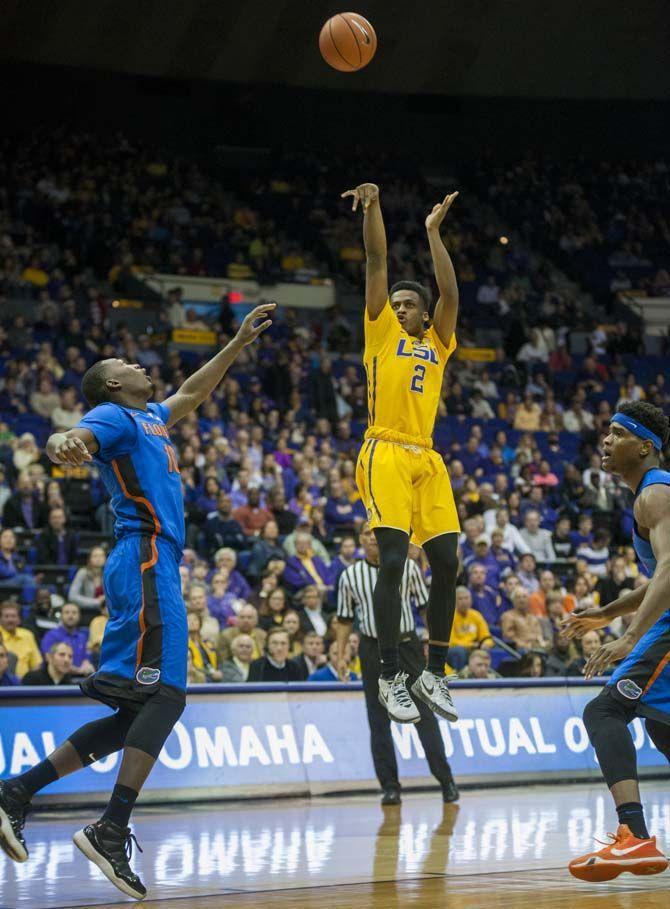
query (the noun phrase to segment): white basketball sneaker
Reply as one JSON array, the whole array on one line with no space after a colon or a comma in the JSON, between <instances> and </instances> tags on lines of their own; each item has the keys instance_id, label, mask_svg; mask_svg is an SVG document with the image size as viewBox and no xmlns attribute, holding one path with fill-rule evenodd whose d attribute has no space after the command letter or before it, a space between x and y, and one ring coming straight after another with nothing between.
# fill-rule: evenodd
<instances>
[{"instance_id":1,"label":"white basketball sneaker","mask_svg":"<svg viewBox=\"0 0 670 909\"><path fill-rule=\"evenodd\" d=\"M448 688L448 680L455 677L438 676L425 669L411 687L412 693L430 707L433 712L451 722L458 721L458 715Z\"/></svg>"},{"instance_id":2,"label":"white basketball sneaker","mask_svg":"<svg viewBox=\"0 0 670 909\"><path fill-rule=\"evenodd\" d=\"M419 712L407 689L406 681L409 674L399 671L391 681L379 677L379 701L387 710L390 718L399 723L417 723L420 718Z\"/></svg>"}]
</instances>

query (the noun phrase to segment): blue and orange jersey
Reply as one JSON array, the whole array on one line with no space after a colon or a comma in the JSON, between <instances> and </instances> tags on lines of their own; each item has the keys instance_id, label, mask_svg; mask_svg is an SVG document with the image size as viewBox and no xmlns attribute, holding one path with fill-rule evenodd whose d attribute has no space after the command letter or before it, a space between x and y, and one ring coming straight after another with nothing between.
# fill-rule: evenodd
<instances>
[{"instance_id":1,"label":"blue and orange jersey","mask_svg":"<svg viewBox=\"0 0 670 909\"><path fill-rule=\"evenodd\" d=\"M119 538L135 533L164 537L182 550L185 538L183 495L176 451L171 443L166 423L169 417L169 410L164 404L150 403L145 410L130 408L114 403L104 403L97 406L84 416L78 425L92 432L100 447L94 458L110 496L115 518L114 535Z\"/></svg>"},{"instance_id":2,"label":"blue and orange jersey","mask_svg":"<svg viewBox=\"0 0 670 909\"><path fill-rule=\"evenodd\" d=\"M633 533L633 543L637 556L644 566L649 577L653 576L657 565L657 558L650 541L645 539L639 535L637 524L638 523L634 522ZM670 486L670 472L659 468L651 468L644 475L635 493L635 501L643 490L652 485L666 485Z\"/></svg>"}]
</instances>

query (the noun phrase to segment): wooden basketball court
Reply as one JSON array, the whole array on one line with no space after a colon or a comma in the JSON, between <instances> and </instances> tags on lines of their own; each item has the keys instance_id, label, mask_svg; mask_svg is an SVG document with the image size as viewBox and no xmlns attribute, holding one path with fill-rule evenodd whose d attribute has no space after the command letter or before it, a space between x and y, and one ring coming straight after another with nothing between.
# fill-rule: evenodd
<instances>
[{"instance_id":1,"label":"wooden basketball court","mask_svg":"<svg viewBox=\"0 0 670 909\"><path fill-rule=\"evenodd\" d=\"M533 907L656 909L669 904L670 872L647 879L625 875L606 885L587 885L573 879L565 868L570 858L593 848L594 837L601 838L615 826L615 816L602 784L574 786L526 787L463 793L460 806L443 806L438 792L407 794L401 807L381 809L377 797L331 798L140 809L135 820L135 832L144 852L132 858L150 893L143 904L158 909L225 909L234 906L357 909L440 906L449 909ZM130 905L72 845L72 832L97 814L43 813L28 821L26 830L31 859L20 867L0 856L0 909L76 909ZM650 782L643 786L649 826L666 852L670 849L670 795L664 782Z\"/></svg>"}]
</instances>

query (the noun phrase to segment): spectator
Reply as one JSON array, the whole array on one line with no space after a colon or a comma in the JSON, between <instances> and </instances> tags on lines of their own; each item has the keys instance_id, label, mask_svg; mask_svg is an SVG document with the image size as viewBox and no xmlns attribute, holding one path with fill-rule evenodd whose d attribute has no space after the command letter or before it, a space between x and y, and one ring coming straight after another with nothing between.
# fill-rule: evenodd
<instances>
[{"instance_id":1,"label":"spectator","mask_svg":"<svg viewBox=\"0 0 670 909\"><path fill-rule=\"evenodd\" d=\"M299 613L294 609L288 609L285 613L283 618L282 627L288 632L290 641L289 658L293 659L299 656L302 651L302 641L303 635Z\"/></svg>"},{"instance_id":2,"label":"spectator","mask_svg":"<svg viewBox=\"0 0 670 909\"><path fill-rule=\"evenodd\" d=\"M89 553L86 565L77 571L69 588L68 597L69 601L79 606L84 616L89 619L99 614L101 608L105 602L105 597L103 585L103 574L106 561L106 552L102 546L93 546Z\"/></svg>"},{"instance_id":3,"label":"spectator","mask_svg":"<svg viewBox=\"0 0 670 909\"><path fill-rule=\"evenodd\" d=\"M313 523L310 518L306 519L302 518L299 527L285 538L282 545L286 553L289 558L296 556L297 552L296 542L297 538L300 534L307 534L309 541L309 548L314 556L318 557L326 567L330 565L331 559L325 545L312 533Z\"/></svg>"},{"instance_id":4,"label":"spectator","mask_svg":"<svg viewBox=\"0 0 670 909\"><path fill-rule=\"evenodd\" d=\"M51 410L51 420L54 432L66 432L78 425L84 414L83 406L77 400L76 389L69 387L62 390L60 394L60 399L56 406Z\"/></svg>"},{"instance_id":5,"label":"spectator","mask_svg":"<svg viewBox=\"0 0 670 909\"><path fill-rule=\"evenodd\" d=\"M300 670L296 664L288 658L290 644L288 632L280 628L273 628L268 634L266 641L266 653L264 657L255 661L251 665L248 678L248 682L278 682L283 683L300 681Z\"/></svg>"},{"instance_id":6,"label":"spectator","mask_svg":"<svg viewBox=\"0 0 670 909\"><path fill-rule=\"evenodd\" d=\"M589 515L581 514L578 519L578 530L570 532L570 537L576 552L579 547L593 542L593 518Z\"/></svg>"},{"instance_id":7,"label":"spectator","mask_svg":"<svg viewBox=\"0 0 670 909\"><path fill-rule=\"evenodd\" d=\"M0 530L0 588L21 588L35 583L33 576L24 570L23 559L16 554L16 536L11 529Z\"/></svg>"},{"instance_id":8,"label":"spectator","mask_svg":"<svg viewBox=\"0 0 670 909\"><path fill-rule=\"evenodd\" d=\"M29 530L36 530L45 526L47 517L46 506L41 502L38 494L35 490L34 483L28 473L22 473L17 482L17 491L7 501L4 508L2 517L3 523L7 528L19 528Z\"/></svg>"},{"instance_id":9,"label":"spectator","mask_svg":"<svg viewBox=\"0 0 670 909\"><path fill-rule=\"evenodd\" d=\"M518 430L535 432L540 430L540 421L542 413L542 409L539 404L535 402L533 395L529 392L526 392L520 405L516 409L513 426Z\"/></svg>"},{"instance_id":10,"label":"spectator","mask_svg":"<svg viewBox=\"0 0 670 909\"><path fill-rule=\"evenodd\" d=\"M65 603L62 608L59 626L46 632L42 640L41 647L42 654L46 655L56 643L67 643L72 653L72 664L70 669L71 675L85 676L94 671L88 651L88 634L86 630L79 628L80 614L79 606L72 603Z\"/></svg>"},{"instance_id":11,"label":"spectator","mask_svg":"<svg viewBox=\"0 0 670 909\"><path fill-rule=\"evenodd\" d=\"M234 517L230 496L223 490L218 493L216 511L211 512L207 515L204 532L205 536L205 547L209 557L222 548L231 548L235 550L242 550L249 545L240 523Z\"/></svg>"},{"instance_id":12,"label":"spectator","mask_svg":"<svg viewBox=\"0 0 670 909\"><path fill-rule=\"evenodd\" d=\"M78 536L68 531L66 526L67 522L64 508L56 507L49 512L47 521L48 525L46 529L40 533L36 541L36 552L38 564L49 564L63 566L75 564L78 547Z\"/></svg>"},{"instance_id":13,"label":"spectator","mask_svg":"<svg viewBox=\"0 0 670 909\"><path fill-rule=\"evenodd\" d=\"M475 649L470 652L467 666L459 672L459 678L464 679L475 679L479 680L500 678L500 674L491 668L491 655L487 650L481 649Z\"/></svg>"},{"instance_id":14,"label":"spectator","mask_svg":"<svg viewBox=\"0 0 670 909\"><path fill-rule=\"evenodd\" d=\"M243 533L247 536L256 536L271 518L271 514L261 503L261 496L260 489L254 487L249 489L247 503L236 508L233 512L233 518L239 523L242 528Z\"/></svg>"},{"instance_id":15,"label":"spectator","mask_svg":"<svg viewBox=\"0 0 670 909\"><path fill-rule=\"evenodd\" d=\"M322 594L319 588L315 585L309 584L304 587L301 592L300 603L302 607L301 618L301 624L304 632L315 631L323 637L327 634L328 620L322 610Z\"/></svg>"},{"instance_id":16,"label":"spectator","mask_svg":"<svg viewBox=\"0 0 670 909\"><path fill-rule=\"evenodd\" d=\"M354 504L345 493L342 482L339 478L330 480L330 492L325 505L325 520L331 531L352 530L356 521L361 521L365 519L365 514L360 498Z\"/></svg>"},{"instance_id":17,"label":"spectator","mask_svg":"<svg viewBox=\"0 0 670 909\"><path fill-rule=\"evenodd\" d=\"M0 602L0 639L10 654L14 654L17 661L15 669L15 673L20 680L29 671L36 669L41 666L43 660L34 636L31 631L20 627L20 611L18 605L10 601Z\"/></svg>"},{"instance_id":18,"label":"spectator","mask_svg":"<svg viewBox=\"0 0 670 909\"><path fill-rule=\"evenodd\" d=\"M209 614L215 618L222 628L234 622L237 614L238 600L228 589L229 575L225 569L221 569L211 577L211 589L207 596L207 603ZM194 666L198 666L197 660L194 660Z\"/></svg>"},{"instance_id":19,"label":"spectator","mask_svg":"<svg viewBox=\"0 0 670 909\"><path fill-rule=\"evenodd\" d=\"M518 665L517 676L523 678L538 678L544 676L544 664L541 656L536 653L528 652L521 657Z\"/></svg>"},{"instance_id":20,"label":"spectator","mask_svg":"<svg viewBox=\"0 0 670 909\"><path fill-rule=\"evenodd\" d=\"M470 651L474 648L489 648L494 647L487 622L479 612L472 608L472 596L468 588L463 586L457 586L455 597L455 614L449 643L448 662L457 671L463 669L466 665Z\"/></svg>"},{"instance_id":21,"label":"spectator","mask_svg":"<svg viewBox=\"0 0 670 909\"><path fill-rule=\"evenodd\" d=\"M216 551L214 557L215 569L219 570L223 568L227 569L229 573L229 579L228 590L241 600L247 600L251 590L249 583L237 569L237 553L231 548L225 547Z\"/></svg>"},{"instance_id":22,"label":"spectator","mask_svg":"<svg viewBox=\"0 0 670 909\"><path fill-rule=\"evenodd\" d=\"M489 403L483 395L481 389L475 388L472 393L471 400L471 414L474 419L490 420L495 418L495 414Z\"/></svg>"},{"instance_id":23,"label":"spectator","mask_svg":"<svg viewBox=\"0 0 670 909\"><path fill-rule=\"evenodd\" d=\"M218 658L215 648L209 640L204 640L201 634L202 626L201 613L189 610L187 614L188 628L188 648L193 667L204 672L207 681L217 682L222 680L222 674L218 667Z\"/></svg>"},{"instance_id":24,"label":"spectator","mask_svg":"<svg viewBox=\"0 0 670 909\"><path fill-rule=\"evenodd\" d=\"M566 675L572 677L579 676L583 676L585 667L588 660L601 646L601 639L598 631L593 630L585 633L581 640L581 654L568 665ZM612 668L609 667L601 674L606 675L612 674Z\"/></svg>"},{"instance_id":25,"label":"spectator","mask_svg":"<svg viewBox=\"0 0 670 909\"><path fill-rule=\"evenodd\" d=\"M512 609L502 615L501 625L503 637L517 649L523 651L536 648L547 649L550 643L543 637L541 624L538 618L530 612L529 596L527 591L520 585L512 595Z\"/></svg>"},{"instance_id":26,"label":"spectator","mask_svg":"<svg viewBox=\"0 0 670 909\"><path fill-rule=\"evenodd\" d=\"M187 611L192 611L199 615L201 622L200 634L203 639L215 644L219 640L220 626L218 620L214 617L210 615L207 605L207 594L206 585L199 583L192 583L189 588L186 600Z\"/></svg>"},{"instance_id":27,"label":"spectator","mask_svg":"<svg viewBox=\"0 0 670 909\"><path fill-rule=\"evenodd\" d=\"M18 677L10 673L9 668L9 653L4 644L0 643L0 687L12 687L20 684Z\"/></svg>"},{"instance_id":28,"label":"spectator","mask_svg":"<svg viewBox=\"0 0 670 909\"><path fill-rule=\"evenodd\" d=\"M240 683L247 682L252 661L256 658L254 654L255 644L251 636L240 632L231 642L231 658L221 664L221 681L225 683Z\"/></svg>"},{"instance_id":29,"label":"spectator","mask_svg":"<svg viewBox=\"0 0 670 909\"><path fill-rule=\"evenodd\" d=\"M293 660L300 670L301 676L301 680L306 681L312 674L325 665L327 659L324 650L324 642L322 637L315 631L307 631L304 635L302 643L302 652Z\"/></svg>"},{"instance_id":30,"label":"spectator","mask_svg":"<svg viewBox=\"0 0 670 909\"><path fill-rule=\"evenodd\" d=\"M246 572L250 579L258 581L263 571L271 559L286 559L286 555L279 542L279 530L276 520L270 518L265 524L253 546Z\"/></svg>"},{"instance_id":31,"label":"spectator","mask_svg":"<svg viewBox=\"0 0 670 909\"><path fill-rule=\"evenodd\" d=\"M609 531L602 529L595 531L593 545L583 544L577 549L577 558L586 561L589 571L593 573L597 578L605 578L607 574L607 567L610 557L609 547L610 537Z\"/></svg>"},{"instance_id":32,"label":"spectator","mask_svg":"<svg viewBox=\"0 0 670 909\"><path fill-rule=\"evenodd\" d=\"M564 427L566 431L573 433L580 433L592 430L594 429L594 419L593 414L584 409L581 401L576 398L574 398L569 409L564 412L563 419Z\"/></svg>"},{"instance_id":33,"label":"spectator","mask_svg":"<svg viewBox=\"0 0 670 909\"><path fill-rule=\"evenodd\" d=\"M295 529L298 521L298 517L288 506L286 502L286 495L284 489L280 487L276 487L270 494L270 509L272 516L276 522L279 529L279 533L280 537L285 537L292 533Z\"/></svg>"},{"instance_id":34,"label":"spectator","mask_svg":"<svg viewBox=\"0 0 670 909\"><path fill-rule=\"evenodd\" d=\"M308 585L316 584L318 590L326 590L329 584L329 570L323 560L313 554L311 535L304 531L297 531L295 542L296 554L288 559L284 573L284 580L289 589L296 592Z\"/></svg>"},{"instance_id":35,"label":"spectator","mask_svg":"<svg viewBox=\"0 0 670 909\"><path fill-rule=\"evenodd\" d=\"M314 413L329 420L332 426L336 423L338 418L337 407L336 388L332 373L332 363L329 357L322 357L318 368L311 371L309 379L309 396L310 406Z\"/></svg>"},{"instance_id":36,"label":"spectator","mask_svg":"<svg viewBox=\"0 0 670 909\"><path fill-rule=\"evenodd\" d=\"M552 543L551 532L540 527L540 513L535 509L528 509L524 518L524 527L520 532L524 541L537 561L546 562L554 562L556 558Z\"/></svg>"},{"instance_id":37,"label":"spectator","mask_svg":"<svg viewBox=\"0 0 670 909\"><path fill-rule=\"evenodd\" d=\"M339 651L338 643L335 640L330 643L328 650L328 659L326 664L312 673L307 679L311 682L328 682L339 681L338 669ZM354 681L358 680L358 676L350 669L351 651L348 642L345 646L344 658L346 662L348 675L347 681Z\"/></svg>"},{"instance_id":38,"label":"spectator","mask_svg":"<svg viewBox=\"0 0 670 909\"><path fill-rule=\"evenodd\" d=\"M39 646L45 633L50 630L58 627L58 622L54 615L54 600L56 605L62 604L62 598L52 594L48 587L40 587L36 589L34 602L27 616L23 622L22 627L32 632Z\"/></svg>"},{"instance_id":39,"label":"spectator","mask_svg":"<svg viewBox=\"0 0 670 909\"><path fill-rule=\"evenodd\" d=\"M259 616L261 628L268 631L275 627L283 625L283 619L288 607L287 596L285 591L282 587L277 587L271 591L266 601L259 610Z\"/></svg>"},{"instance_id":40,"label":"spectator","mask_svg":"<svg viewBox=\"0 0 670 909\"><path fill-rule=\"evenodd\" d=\"M339 579L344 570L356 562L356 542L354 536L345 536L340 543L338 554L331 562L330 569L332 584L336 590L339 583Z\"/></svg>"},{"instance_id":41,"label":"spectator","mask_svg":"<svg viewBox=\"0 0 670 909\"><path fill-rule=\"evenodd\" d=\"M472 600L472 606L484 619L489 627L499 627L503 608L502 599L495 589L486 584L486 569L482 566L474 563L469 570L469 582L468 587Z\"/></svg>"},{"instance_id":42,"label":"spectator","mask_svg":"<svg viewBox=\"0 0 670 909\"><path fill-rule=\"evenodd\" d=\"M468 567L475 565L482 565L486 571L486 583L494 588L498 586L502 569L497 559L489 549L488 538L485 533L475 540L475 555ZM506 555L509 560L509 554Z\"/></svg>"},{"instance_id":43,"label":"spectator","mask_svg":"<svg viewBox=\"0 0 670 909\"><path fill-rule=\"evenodd\" d=\"M539 589L539 580L536 571L536 562L535 557L531 552L521 557L516 573L520 584L531 594Z\"/></svg>"},{"instance_id":44,"label":"spectator","mask_svg":"<svg viewBox=\"0 0 670 909\"><path fill-rule=\"evenodd\" d=\"M516 560L512 553L503 546L504 535L502 530L495 528L491 533L491 540L490 555L496 561L498 569L498 577L502 576L504 572L514 571L516 564Z\"/></svg>"},{"instance_id":45,"label":"spectator","mask_svg":"<svg viewBox=\"0 0 670 909\"><path fill-rule=\"evenodd\" d=\"M546 569L540 572L538 589L530 595L529 604L531 613L541 618L548 616L548 598L550 594L556 588L556 579L554 574L550 569Z\"/></svg>"},{"instance_id":46,"label":"spectator","mask_svg":"<svg viewBox=\"0 0 670 909\"><path fill-rule=\"evenodd\" d=\"M55 642L46 654L46 662L39 667L28 672L22 677L22 686L45 686L68 685L74 682L71 673L73 658L71 646L64 642Z\"/></svg>"},{"instance_id":47,"label":"spectator","mask_svg":"<svg viewBox=\"0 0 670 909\"><path fill-rule=\"evenodd\" d=\"M624 557L616 557L611 560L609 573L604 577L599 578L596 588L599 598L599 603L605 606L617 599L626 591L634 589L634 582L632 578L627 577L626 570L626 563Z\"/></svg>"},{"instance_id":48,"label":"spectator","mask_svg":"<svg viewBox=\"0 0 670 909\"><path fill-rule=\"evenodd\" d=\"M495 515L495 527L503 532L503 546L517 556L521 556L531 551L528 545L525 541L518 528L511 523L509 509L504 507L498 509ZM489 534L494 529L492 525L488 530Z\"/></svg>"},{"instance_id":49,"label":"spectator","mask_svg":"<svg viewBox=\"0 0 670 909\"><path fill-rule=\"evenodd\" d=\"M570 518L566 516L562 516L557 521L552 538L552 543L557 559L574 560L576 553L576 548L571 538L571 525Z\"/></svg>"},{"instance_id":50,"label":"spectator","mask_svg":"<svg viewBox=\"0 0 670 909\"><path fill-rule=\"evenodd\" d=\"M565 634L562 630L555 630L553 640L553 646L547 657L545 664L545 674L547 677L568 676L568 668L574 661L577 657L577 651L575 645Z\"/></svg>"},{"instance_id":51,"label":"spectator","mask_svg":"<svg viewBox=\"0 0 670 909\"><path fill-rule=\"evenodd\" d=\"M243 634L250 637L253 644L252 659L258 659L263 655L267 633L258 626L259 619L258 612L255 607L249 604L243 604L238 611L236 625L225 629L221 632L218 641L218 650L221 663L232 659L232 643L238 636Z\"/></svg>"}]
</instances>

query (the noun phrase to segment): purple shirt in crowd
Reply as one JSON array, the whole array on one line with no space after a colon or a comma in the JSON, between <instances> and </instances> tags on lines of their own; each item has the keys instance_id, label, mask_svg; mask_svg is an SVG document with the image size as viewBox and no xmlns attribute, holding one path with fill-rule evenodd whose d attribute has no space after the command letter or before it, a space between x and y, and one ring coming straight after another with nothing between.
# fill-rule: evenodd
<instances>
[{"instance_id":1,"label":"purple shirt in crowd","mask_svg":"<svg viewBox=\"0 0 670 909\"><path fill-rule=\"evenodd\" d=\"M41 643L41 649L44 656L54 644L65 643L69 645L73 651L73 666L79 666L88 656L87 651L88 635L86 631L82 629L76 629L71 633L67 631L64 627L59 625L58 627L47 631Z\"/></svg>"}]
</instances>

